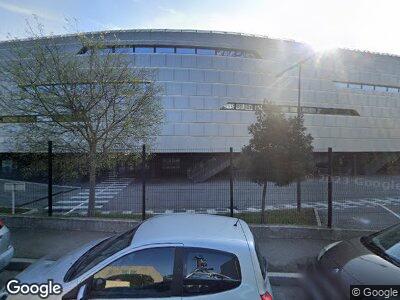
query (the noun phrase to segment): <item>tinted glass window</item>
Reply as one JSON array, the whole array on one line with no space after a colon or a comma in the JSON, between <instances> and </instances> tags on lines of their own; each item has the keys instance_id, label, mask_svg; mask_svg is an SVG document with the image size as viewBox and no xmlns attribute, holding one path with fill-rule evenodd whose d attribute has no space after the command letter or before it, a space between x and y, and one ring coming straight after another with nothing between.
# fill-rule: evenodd
<instances>
[{"instance_id":1,"label":"tinted glass window","mask_svg":"<svg viewBox=\"0 0 400 300\"><path fill-rule=\"evenodd\" d=\"M354 89L361 89L362 85L361 84L357 84L349 83L349 88Z\"/></svg>"},{"instance_id":2,"label":"tinted glass window","mask_svg":"<svg viewBox=\"0 0 400 300\"><path fill-rule=\"evenodd\" d=\"M198 48L197 50L197 54L202 55L215 55L215 51L214 49L210 49Z\"/></svg>"},{"instance_id":3,"label":"tinted glass window","mask_svg":"<svg viewBox=\"0 0 400 300\"><path fill-rule=\"evenodd\" d=\"M211 294L212 293L217 293L236 288L241 284L241 275L239 262L236 256L229 253L207 249L196 249L192 248L186 250L184 255L183 288L183 295L185 296Z\"/></svg>"},{"instance_id":4,"label":"tinted glass window","mask_svg":"<svg viewBox=\"0 0 400 300\"><path fill-rule=\"evenodd\" d=\"M225 56L242 57L244 57L244 52L239 50L225 50L219 49L221 50L216 50L216 55Z\"/></svg>"},{"instance_id":5,"label":"tinted glass window","mask_svg":"<svg viewBox=\"0 0 400 300\"><path fill-rule=\"evenodd\" d=\"M92 248L79 258L67 273L65 277L65 281L70 281L78 277L86 272L95 266L102 261L111 256L124 249L130 245L132 241L133 236L137 230L138 226L133 229L127 232L117 236L111 237L101 242Z\"/></svg>"},{"instance_id":6,"label":"tinted glass window","mask_svg":"<svg viewBox=\"0 0 400 300\"><path fill-rule=\"evenodd\" d=\"M116 47L115 49L115 53L133 53L133 47Z\"/></svg>"},{"instance_id":7,"label":"tinted glass window","mask_svg":"<svg viewBox=\"0 0 400 300\"><path fill-rule=\"evenodd\" d=\"M97 50L99 54L108 54L113 53L113 48L102 48L104 49L99 49Z\"/></svg>"},{"instance_id":8,"label":"tinted glass window","mask_svg":"<svg viewBox=\"0 0 400 300\"><path fill-rule=\"evenodd\" d=\"M335 84L337 88L343 89L344 88L348 88L348 84L347 83L337 82Z\"/></svg>"},{"instance_id":9,"label":"tinted glass window","mask_svg":"<svg viewBox=\"0 0 400 300\"><path fill-rule=\"evenodd\" d=\"M135 53L152 53L154 52L154 48L152 47L135 47Z\"/></svg>"},{"instance_id":10,"label":"tinted glass window","mask_svg":"<svg viewBox=\"0 0 400 300\"><path fill-rule=\"evenodd\" d=\"M37 117L35 116L31 116L25 115L27 116L0 116L0 123L32 123L37 121Z\"/></svg>"},{"instance_id":11,"label":"tinted glass window","mask_svg":"<svg viewBox=\"0 0 400 300\"><path fill-rule=\"evenodd\" d=\"M180 158L172 157L170 158L163 158L162 161L162 168L165 170L179 170L180 168Z\"/></svg>"},{"instance_id":12,"label":"tinted glass window","mask_svg":"<svg viewBox=\"0 0 400 300\"><path fill-rule=\"evenodd\" d=\"M317 109L312 107L302 107L301 110L304 113L309 114L313 114L317 113Z\"/></svg>"},{"instance_id":13,"label":"tinted glass window","mask_svg":"<svg viewBox=\"0 0 400 300\"><path fill-rule=\"evenodd\" d=\"M375 91L380 92L387 92L387 87L381 86L375 86Z\"/></svg>"},{"instance_id":14,"label":"tinted glass window","mask_svg":"<svg viewBox=\"0 0 400 300\"><path fill-rule=\"evenodd\" d=\"M196 53L195 48L176 48L176 53L181 54L194 54Z\"/></svg>"},{"instance_id":15,"label":"tinted glass window","mask_svg":"<svg viewBox=\"0 0 400 300\"><path fill-rule=\"evenodd\" d=\"M92 287L90 294L90 298L150 298L167 297L171 295L171 285L173 276L174 260L174 248L156 248L138 251L127 255L115 261L94 275Z\"/></svg>"},{"instance_id":16,"label":"tinted glass window","mask_svg":"<svg viewBox=\"0 0 400 300\"><path fill-rule=\"evenodd\" d=\"M235 104L231 103L228 103L224 105L222 109L227 110L234 110L235 108Z\"/></svg>"},{"instance_id":17,"label":"tinted glass window","mask_svg":"<svg viewBox=\"0 0 400 300\"><path fill-rule=\"evenodd\" d=\"M373 85L369 85L363 84L362 87L364 90L369 91L373 91L374 90L374 86Z\"/></svg>"},{"instance_id":18,"label":"tinted glass window","mask_svg":"<svg viewBox=\"0 0 400 300\"><path fill-rule=\"evenodd\" d=\"M175 49L174 48L164 47L157 47L156 49L156 53L175 53Z\"/></svg>"}]
</instances>

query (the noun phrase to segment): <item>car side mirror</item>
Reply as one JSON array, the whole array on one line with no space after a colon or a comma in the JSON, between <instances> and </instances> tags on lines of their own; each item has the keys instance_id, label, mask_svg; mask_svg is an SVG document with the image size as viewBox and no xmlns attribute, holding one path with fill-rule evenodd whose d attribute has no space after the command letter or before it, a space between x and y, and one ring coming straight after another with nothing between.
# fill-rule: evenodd
<instances>
[{"instance_id":1,"label":"car side mirror","mask_svg":"<svg viewBox=\"0 0 400 300\"><path fill-rule=\"evenodd\" d=\"M85 284L81 286L78 291L77 296L77 300L87 300L87 293L88 289L86 284Z\"/></svg>"}]
</instances>

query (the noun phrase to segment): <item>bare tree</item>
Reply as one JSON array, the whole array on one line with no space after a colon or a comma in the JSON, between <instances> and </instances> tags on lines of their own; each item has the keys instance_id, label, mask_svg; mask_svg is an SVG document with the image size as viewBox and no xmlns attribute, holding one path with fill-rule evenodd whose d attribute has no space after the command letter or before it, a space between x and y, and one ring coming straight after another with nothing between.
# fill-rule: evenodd
<instances>
[{"instance_id":1,"label":"bare tree","mask_svg":"<svg viewBox=\"0 0 400 300\"><path fill-rule=\"evenodd\" d=\"M79 34L75 37L46 36L39 25L39 30L31 30L31 39L22 41L15 39L9 41L0 57L0 102L4 114L15 116L14 122L23 123L11 126L11 137L14 141L14 146L25 151L35 151L44 145L50 139L67 153L86 153L90 185L88 211L89 217L95 214L95 193L97 158L103 154L124 149L129 149L134 145L147 141L156 135L163 116L160 100L160 88L154 80L154 74L147 69L136 67L131 56L112 52L112 45L120 42L109 35L93 34ZM74 51L64 45L66 39L75 43ZM81 49L79 54L76 49Z\"/></svg>"}]
</instances>

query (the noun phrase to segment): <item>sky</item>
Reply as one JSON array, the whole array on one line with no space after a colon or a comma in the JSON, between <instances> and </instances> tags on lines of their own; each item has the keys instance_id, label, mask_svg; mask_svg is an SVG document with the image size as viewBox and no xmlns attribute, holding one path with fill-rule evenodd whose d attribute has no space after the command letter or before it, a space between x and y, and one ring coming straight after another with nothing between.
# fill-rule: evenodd
<instances>
[{"instance_id":1,"label":"sky","mask_svg":"<svg viewBox=\"0 0 400 300\"><path fill-rule=\"evenodd\" d=\"M96 31L103 30L153 28L160 29L193 29L229 31L265 35L269 37L295 40L309 44L316 50L322 50L340 47L395 54L400 55L399 21L400 0L236 0L223 1L219 0L29 0L0 0L0 40L5 40L11 37L27 37L27 23L34 23L35 15L44 26L46 32L56 34L80 31Z\"/></svg>"}]
</instances>

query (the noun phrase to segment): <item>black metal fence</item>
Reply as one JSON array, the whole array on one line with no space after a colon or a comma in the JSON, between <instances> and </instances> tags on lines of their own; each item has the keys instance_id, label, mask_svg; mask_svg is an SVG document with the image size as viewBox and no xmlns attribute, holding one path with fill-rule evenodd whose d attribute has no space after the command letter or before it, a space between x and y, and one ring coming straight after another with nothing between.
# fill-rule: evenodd
<instances>
[{"instance_id":1,"label":"black metal fence","mask_svg":"<svg viewBox=\"0 0 400 300\"><path fill-rule=\"evenodd\" d=\"M103 162L98 166L97 179L95 189L95 216L107 217L144 219L153 215L178 212L218 214L243 218L251 223L259 223L261 219L262 187L248 178L238 162L240 154L230 149L223 149L219 151L195 150L176 150L152 151L143 147L98 158ZM269 182L266 191L265 222L271 224L288 224L365 229L379 229L400 221L400 175L364 175L356 174L353 169L343 169L342 155L328 150L317 154L315 171L299 183L295 182L286 186L277 186ZM61 153L49 143L49 152L30 157L13 157L13 163L2 157L2 179L0 179L0 206L3 211L27 214L73 216L87 215L89 204L89 191L87 162L84 156Z\"/></svg>"}]
</instances>

